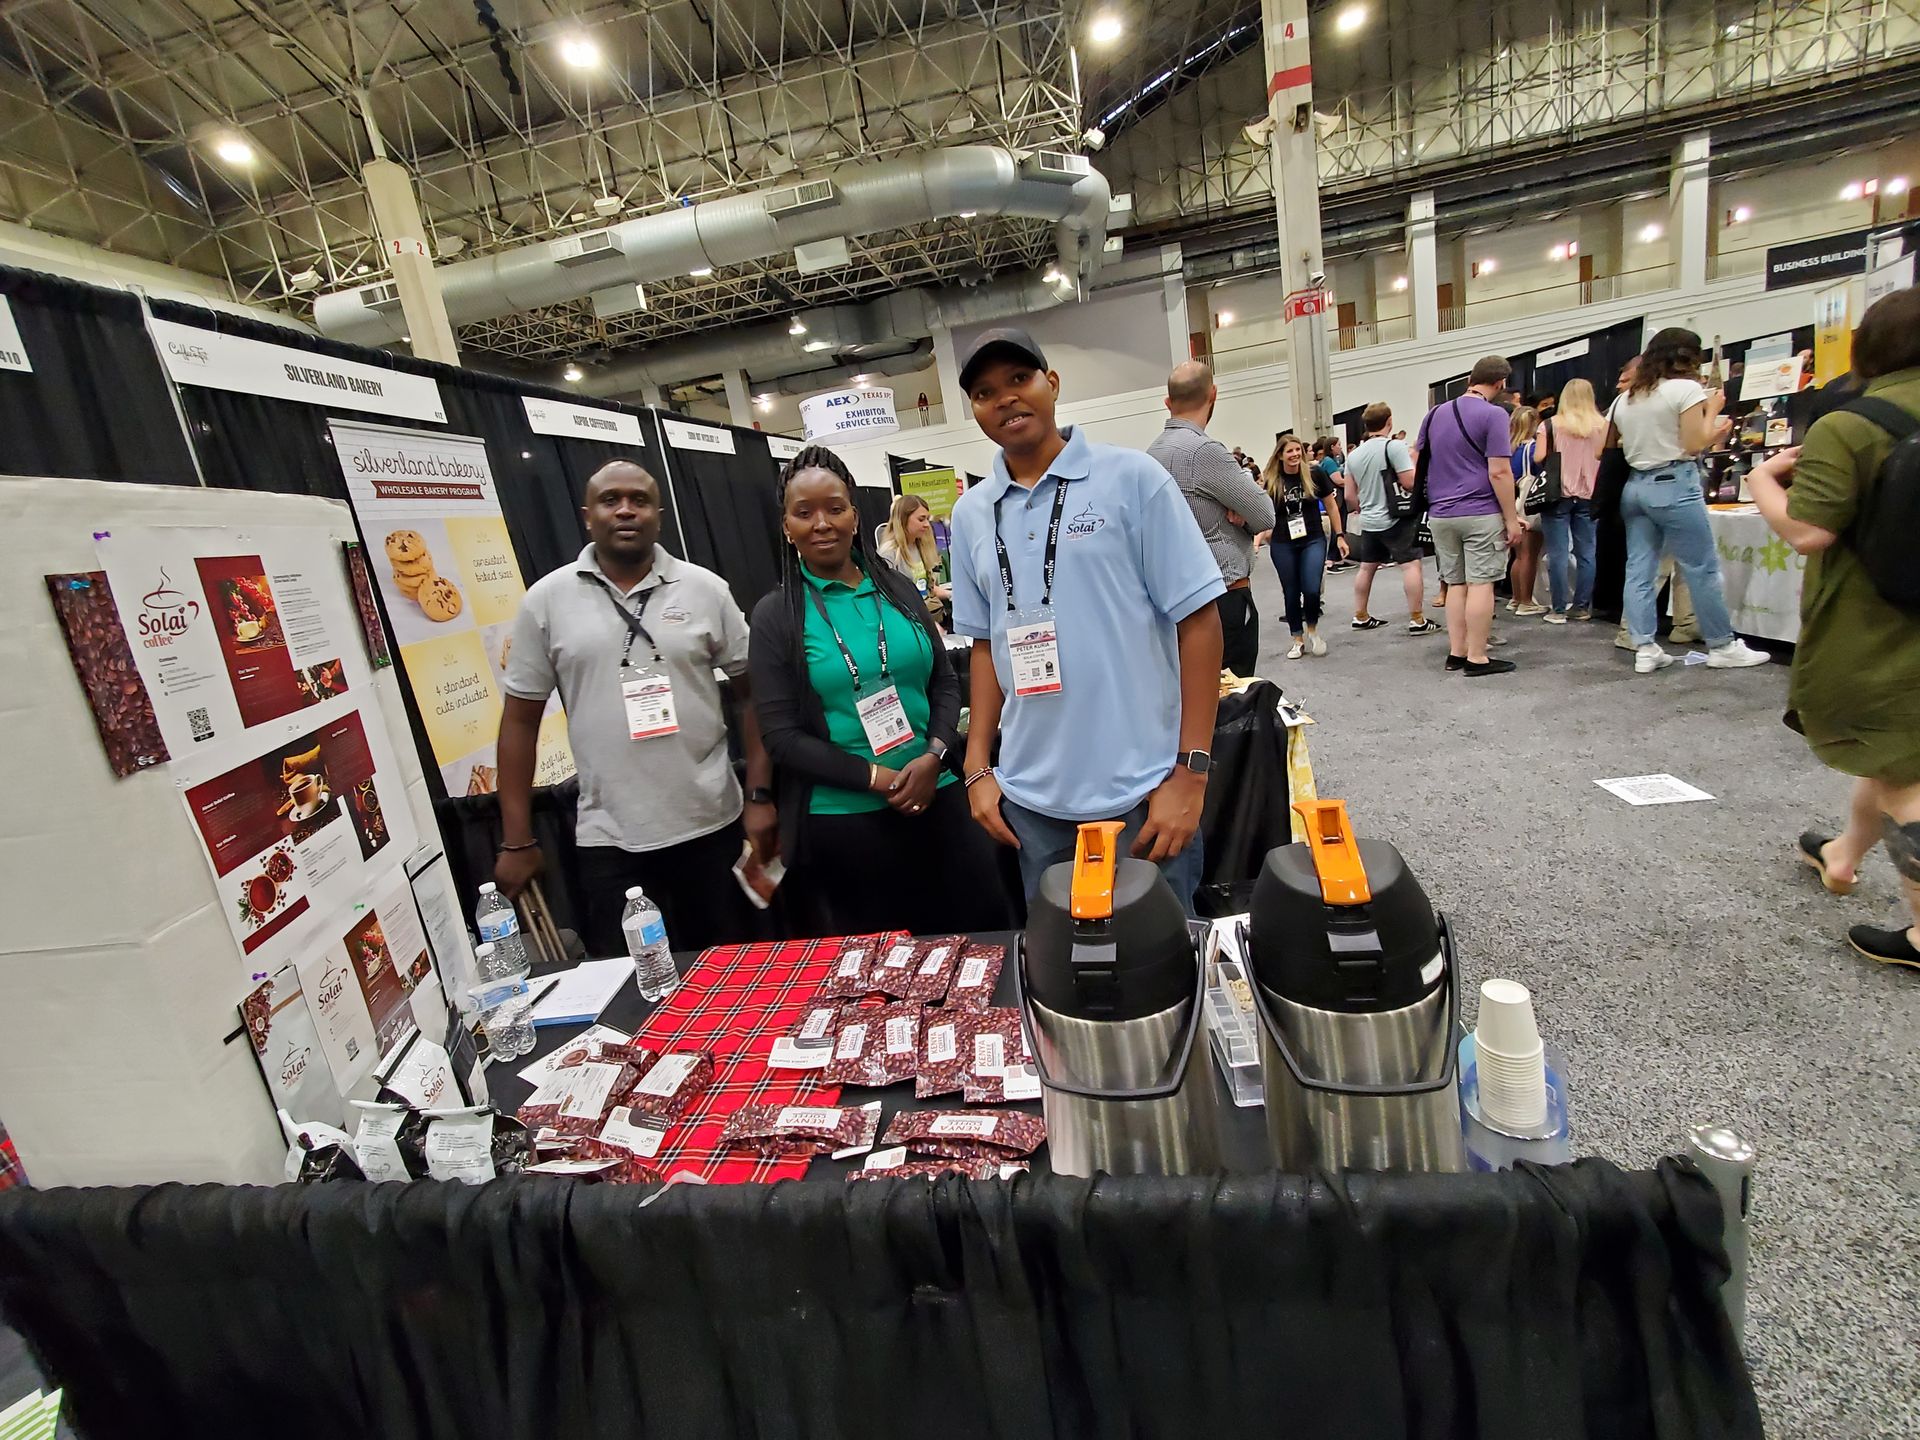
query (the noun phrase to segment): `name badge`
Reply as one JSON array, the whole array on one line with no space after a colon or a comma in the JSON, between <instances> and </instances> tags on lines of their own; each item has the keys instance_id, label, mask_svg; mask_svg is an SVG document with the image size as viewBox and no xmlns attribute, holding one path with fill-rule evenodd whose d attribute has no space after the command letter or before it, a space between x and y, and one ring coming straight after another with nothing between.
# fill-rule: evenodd
<instances>
[{"instance_id":1,"label":"name badge","mask_svg":"<svg viewBox=\"0 0 1920 1440\"><path fill-rule=\"evenodd\" d=\"M896 687L889 685L874 694L858 700L856 709L872 753L878 756L910 740L914 734L904 711Z\"/></svg>"},{"instance_id":2,"label":"name badge","mask_svg":"<svg viewBox=\"0 0 1920 1440\"><path fill-rule=\"evenodd\" d=\"M679 729L671 681L668 675L651 669L628 667L621 672L621 688L631 740L639 741L675 734Z\"/></svg>"},{"instance_id":3,"label":"name badge","mask_svg":"<svg viewBox=\"0 0 1920 1440\"><path fill-rule=\"evenodd\" d=\"M1288 532L1290 539L1297 541L1306 538L1308 531L1307 523L1303 514L1291 514L1288 519Z\"/></svg>"},{"instance_id":4,"label":"name badge","mask_svg":"<svg viewBox=\"0 0 1920 1440\"><path fill-rule=\"evenodd\" d=\"M1059 693L1063 690L1055 616L1049 606L1010 616L1007 628L1007 641L1015 695L1023 696Z\"/></svg>"}]
</instances>

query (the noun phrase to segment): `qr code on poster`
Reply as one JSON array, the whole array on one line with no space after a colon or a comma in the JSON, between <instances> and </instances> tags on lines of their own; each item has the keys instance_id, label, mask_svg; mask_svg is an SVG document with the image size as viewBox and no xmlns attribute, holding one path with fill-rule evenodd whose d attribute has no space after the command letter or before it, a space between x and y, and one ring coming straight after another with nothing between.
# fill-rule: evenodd
<instances>
[{"instance_id":1,"label":"qr code on poster","mask_svg":"<svg viewBox=\"0 0 1920 1440\"><path fill-rule=\"evenodd\" d=\"M193 740L197 743L212 738L213 731L207 707L197 707L189 711L187 717Z\"/></svg>"}]
</instances>

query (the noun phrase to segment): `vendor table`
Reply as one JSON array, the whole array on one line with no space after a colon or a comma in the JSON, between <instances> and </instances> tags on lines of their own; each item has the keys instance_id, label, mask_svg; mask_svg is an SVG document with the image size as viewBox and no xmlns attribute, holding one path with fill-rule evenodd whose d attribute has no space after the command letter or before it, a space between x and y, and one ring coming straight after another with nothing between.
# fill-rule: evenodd
<instances>
[{"instance_id":1,"label":"vendor table","mask_svg":"<svg viewBox=\"0 0 1920 1440\"><path fill-rule=\"evenodd\" d=\"M1788 643L1797 642L1800 625L1800 598L1806 559L1775 535L1754 505L1709 506L1709 520L1720 562L1724 592L1734 630L1739 634Z\"/></svg>"},{"instance_id":2,"label":"vendor table","mask_svg":"<svg viewBox=\"0 0 1920 1440\"><path fill-rule=\"evenodd\" d=\"M1224 1169L1243 1173L1266 1170L1270 1163L1262 1109L1235 1107L1210 1052L1202 1057L1206 1082L1215 1088L1221 1122ZM587 1025L540 1027L534 1053L488 1068L487 1079L491 1099L502 1111L511 1114L528 1098L533 1088L516 1072L569 1044ZM963 1108L957 1094L917 1101L912 1080L884 1087L842 1086L838 1104L863 1105L877 1100L882 1106L881 1134L894 1115L902 1110ZM668 1177L687 1170L704 1178L751 1180L775 1178L793 1171L761 1174L768 1166L739 1163L729 1168L727 1154L702 1147L678 1153L675 1162L663 1167ZM663 1003L643 1000L634 984L623 987L597 1022L633 1035L643 1032ZM742 955L755 956L775 949L798 950L804 947L797 941L781 947L722 947L700 956L685 954L675 957L683 975L692 981L695 966L726 966ZM1012 1006L1015 996L1013 933L968 936L984 943L1005 944L1009 951L992 1000L995 1006ZM838 1161L823 1155L812 1160L805 1170L806 1180L838 1180L863 1164L863 1156ZM811 1072L784 1072L802 1079L801 1098L811 1100L830 1087L820 1086ZM1043 1106L1036 1100L992 1107L1040 1114ZM1049 1171L1048 1152L1043 1146L1030 1163L1033 1171ZM835 955L840 941L821 941L815 947L825 956ZM681 1140L678 1127L667 1134L669 1149ZM722 1063L716 1082L727 1083L727 1066ZM710 1033L723 1034L728 1028L723 1018ZM812 994L810 984L796 998Z\"/></svg>"}]
</instances>

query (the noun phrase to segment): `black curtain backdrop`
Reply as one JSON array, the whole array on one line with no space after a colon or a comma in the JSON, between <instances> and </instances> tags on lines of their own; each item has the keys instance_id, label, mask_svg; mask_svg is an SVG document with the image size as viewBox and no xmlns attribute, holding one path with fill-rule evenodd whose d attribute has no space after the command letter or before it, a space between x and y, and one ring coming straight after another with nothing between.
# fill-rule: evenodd
<instances>
[{"instance_id":1,"label":"black curtain backdrop","mask_svg":"<svg viewBox=\"0 0 1920 1440\"><path fill-rule=\"evenodd\" d=\"M683 557L719 573L727 582L744 613L779 584L782 535L776 492L780 465L772 459L765 434L749 428L690 421L681 422L732 434L735 450L732 455L672 446L663 421L679 418L648 411L647 440L653 456L663 457L672 485Z\"/></svg>"},{"instance_id":2,"label":"black curtain backdrop","mask_svg":"<svg viewBox=\"0 0 1920 1440\"><path fill-rule=\"evenodd\" d=\"M196 486L198 478L136 295L0 265L0 293L12 311L32 372L0 371L0 436L5 440L0 465L9 474Z\"/></svg>"},{"instance_id":3,"label":"black curtain backdrop","mask_svg":"<svg viewBox=\"0 0 1920 1440\"><path fill-rule=\"evenodd\" d=\"M1556 395L1568 380L1578 377L1592 382L1603 410L1613 393L1618 374L1627 361L1640 353L1643 342L1644 319L1634 319L1568 339L1586 338L1589 347L1585 354L1539 367L1534 357L1565 342L1505 356L1514 369L1508 386L1528 397L1550 393ZM1430 384L1430 407L1464 394L1469 372L1464 372Z\"/></svg>"},{"instance_id":4,"label":"black curtain backdrop","mask_svg":"<svg viewBox=\"0 0 1920 1440\"><path fill-rule=\"evenodd\" d=\"M65 1394L76 1431L97 1440L176 1434L413 1440L499 1435L880 1440L915 1433L964 1440L1314 1436L1398 1440L1755 1440L1762 1434L1750 1381L1717 1295L1726 1271L1716 1194L1685 1161L1631 1174L1589 1159L1569 1166L1475 1175L1383 1175L901 1181L671 1187L655 1195L559 1180L29 1191L0 1194L0 1307Z\"/></svg>"}]
</instances>

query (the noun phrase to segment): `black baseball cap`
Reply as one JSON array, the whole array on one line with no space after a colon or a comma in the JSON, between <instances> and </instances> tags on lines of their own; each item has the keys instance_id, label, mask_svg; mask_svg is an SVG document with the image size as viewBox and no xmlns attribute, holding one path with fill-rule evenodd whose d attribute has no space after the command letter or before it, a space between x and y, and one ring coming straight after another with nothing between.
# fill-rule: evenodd
<instances>
[{"instance_id":1,"label":"black baseball cap","mask_svg":"<svg viewBox=\"0 0 1920 1440\"><path fill-rule=\"evenodd\" d=\"M992 328L981 333L970 347L960 368L959 379L963 390L969 390L980 369L995 359L1015 359L1027 362L1043 372L1048 368L1043 352L1027 332L1016 328Z\"/></svg>"}]
</instances>

